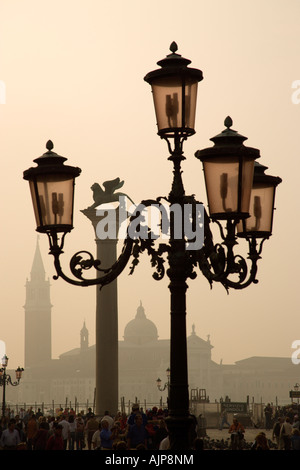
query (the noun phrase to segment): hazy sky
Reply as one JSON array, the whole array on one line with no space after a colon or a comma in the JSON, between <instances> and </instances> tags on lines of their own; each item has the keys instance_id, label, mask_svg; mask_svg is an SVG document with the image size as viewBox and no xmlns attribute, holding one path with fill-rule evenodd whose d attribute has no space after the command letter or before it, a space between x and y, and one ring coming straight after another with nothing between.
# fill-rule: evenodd
<instances>
[{"instance_id":1,"label":"hazy sky","mask_svg":"<svg viewBox=\"0 0 300 470\"><path fill-rule=\"evenodd\" d=\"M0 105L1 205L1 306L0 339L6 342L9 367L24 366L24 321L25 283L30 273L37 237L28 183L23 180L23 171L33 165L31 161L45 152L46 140L54 141L54 151L68 158L68 163L83 168L76 185L74 230L66 238L64 261L67 267L71 255L84 248L95 252L94 234L91 224L80 211L92 203L91 184L119 177L125 180L124 190L134 201L168 195L171 187L172 169L166 144L158 137L150 87L143 79L146 73L157 68L156 62L167 55L172 41L177 41L179 54L192 60L192 66L203 71L204 79L199 85L195 135L185 144L184 181L187 194L195 193L197 199L207 203L201 164L194 156L195 151L212 145L209 139L224 129L224 118L229 114L233 120L233 128L249 138L245 144L261 149L260 162L269 167L267 173L284 179L277 192L273 237L265 243L258 273L259 284L242 291L231 291L229 295L217 284L212 289L200 273L196 280L189 282L187 305L187 329L189 334L194 323L198 335L205 339L210 335L213 360L227 364L253 355L290 357L292 341L300 339L299 318L299 210L298 206L300 159L300 103L292 102L293 83L300 79L300 4L298 0L185 0L153 0L149 2L142 0L51 0L0 0L0 83L6 87L5 104L3 97ZM90 333L90 344L94 344L95 308L95 287L85 288L73 287L60 280L51 280L53 358L79 345L79 333L84 321ZM160 338L168 338L170 321L168 279L154 282L149 258L145 254L133 277L127 268L119 279L119 336L122 340L125 324L132 319L141 299L148 317L156 324ZM40 235L40 245L46 272L50 279L55 273L46 235Z\"/></svg>"}]
</instances>

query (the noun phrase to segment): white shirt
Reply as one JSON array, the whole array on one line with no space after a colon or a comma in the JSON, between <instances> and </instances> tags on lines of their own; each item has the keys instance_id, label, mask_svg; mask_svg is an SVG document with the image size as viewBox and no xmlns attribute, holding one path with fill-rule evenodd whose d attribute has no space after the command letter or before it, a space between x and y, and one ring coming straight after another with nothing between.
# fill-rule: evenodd
<instances>
[{"instance_id":1,"label":"white shirt","mask_svg":"<svg viewBox=\"0 0 300 470\"><path fill-rule=\"evenodd\" d=\"M100 434L101 430L98 430L93 434L92 439L92 443L93 445L92 450L97 449L101 447L101 439Z\"/></svg>"},{"instance_id":2,"label":"white shirt","mask_svg":"<svg viewBox=\"0 0 300 470\"><path fill-rule=\"evenodd\" d=\"M170 445L169 436L167 436L167 437L163 439L160 443L159 448L159 450L166 450L170 449Z\"/></svg>"},{"instance_id":3,"label":"white shirt","mask_svg":"<svg viewBox=\"0 0 300 470\"><path fill-rule=\"evenodd\" d=\"M63 420L59 422L60 426L61 424L63 428L62 431L62 436L63 440L69 439L68 438L69 433L70 425L66 420Z\"/></svg>"},{"instance_id":4,"label":"white shirt","mask_svg":"<svg viewBox=\"0 0 300 470\"><path fill-rule=\"evenodd\" d=\"M293 430L293 426L288 422L284 422L282 425L280 434L282 435L282 434L286 435L291 436Z\"/></svg>"},{"instance_id":5,"label":"white shirt","mask_svg":"<svg viewBox=\"0 0 300 470\"><path fill-rule=\"evenodd\" d=\"M110 416L109 415L105 415L101 420L101 421L106 420L108 422L109 426L109 429L110 431L114 423L114 419Z\"/></svg>"},{"instance_id":6,"label":"white shirt","mask_svg":"<svg viewBox=\"0 0 300 470\"><path fill-rule=\"evenodd\" d=\"M74 419L74 422L69 422L69 431L75 433L76 429L76 423Z\"/></svg>"}]
</instances>

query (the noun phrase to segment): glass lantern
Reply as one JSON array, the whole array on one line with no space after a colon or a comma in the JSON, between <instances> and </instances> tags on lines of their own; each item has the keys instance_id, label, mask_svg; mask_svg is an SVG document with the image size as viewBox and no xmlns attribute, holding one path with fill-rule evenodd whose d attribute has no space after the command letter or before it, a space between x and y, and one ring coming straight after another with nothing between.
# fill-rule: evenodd
<instances>
[{"instance_id":1,"label":"glass lantern","mask_svg":"<svg viewBox=\"0 0 300 470\"><path fill-rule=\"evenodd\" d=\"M73 227L73 213L75 177L79 176L81 170L75 167L64 165L66 158L58 155L52 151L53 145L51 141L48 141L46 146L48 151L38 158L34 160L39 166L29 169L24 172L24 179L29 181L30 189L33 205L37 228L35 229L39 232L45 233L50 231L61 232L69 232Z\"/></svg>"},{"instance_id":2,"label":"glass lantern","mask_svg":"<svg viewBox=\"0 0 300 470\"><path fill-rule=\"evenodd\" d=\"M238 223L237 228L237 236L242 237L253 236L257 238L267 238L272 235L272 231L274 208L276 187L282 182L281 178L267 175L263 172L268 168L255 161L253 184L250 201L250 217Z\"/></svg>"},{"instance_id":3,"label":"glass lantern","mask_svg":"<svg viewBox=\"0 0 300 470\"><path fill-rule=\"evenodd\" d=\"M161 68L147 74L143 79L152 86L153 97L158 129L158 133L161 137L188 136L194 134L198 82L202 80L203 76L200 70L187 67L192 62L176 53L177 49L177 45L174 41L170 47L172 53L157 63Z\"/></svg>"},{"instance_id":4,"label":"glass lantern","mask_svg":"<svg viewBox=\"0 0 300 470\"><path fill-rule=\"evenodd\" d=\"M225 120L226 129L220 134L210 139L214 142L214 146L206 149L197 151L195 156L202 161L206 187L209 211L211 219L224 220L237 220L249 217L249 208L251 191L253 179L254 163L255 159L260 158L259 150L244 146L243 142L248 139L230 128L232 125L232 119L228 116Z\"/></svg>"}]
</instances>

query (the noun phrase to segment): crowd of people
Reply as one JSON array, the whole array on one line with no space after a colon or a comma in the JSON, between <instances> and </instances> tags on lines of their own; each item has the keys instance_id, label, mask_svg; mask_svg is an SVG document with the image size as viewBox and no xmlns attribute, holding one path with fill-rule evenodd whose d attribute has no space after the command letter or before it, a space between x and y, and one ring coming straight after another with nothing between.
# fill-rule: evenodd
<instances>
[{"instance_id":1,"label":"crowd of people","mask_svg":"<svg viewBox=\"0 0 300 470\"><path fill-rule=\"evenodd\" d=\"M273 407L269 402L264 409L265 423L264 423L266 431L272 431L272 440L268 440L265 431L260 431L255 438L254 442L250 444L250 449L255 450L268 450L273 449L289 451L290 450L300 450L300 418L299 420L300 411L298 406ZM231 435L231 442L237 449L242 447L245 431L244 427L237 419L233 419L233 424L229 426L229 432ZM222 426L224 423L224 419L223 417Z\"/></svg>"},{"instance_id":2,"label":"crowd of people","mask_svg":"<svg viewBox=\"0 0 300 470\"><path fill-rule=\"evenodd\" d=\"M278 450L300 450L300 418L299 420L300 411L298 406L296 407L277 408L274 413L270 410L271 406L268 404L266 408L269 408L268 413L269 416L266 416L266 410L265 408L266 424L266 429L272 429L272 437L276 442Z\"/></svg>"},{"instance_id":3,"label":"crowd of people","mask_svg":"<svg viewBox=\"0 0 300 470\"><path fill-rule=\"evenodd\" d=\"M144 412L138 405L133 405L132 411L129 415L119 412L114 417L107 411L100 417L96 417L91 408L86 412L75 413L73 409L58 410L54 416L45 416L40 409L35 413L31 408L25 413L20 413L16 415L9 415L1 419L0 434L0 449L33 450L128 450L134 449L141 450L154 450L165 449L169 448L168 433L166 424L167 410L159 409L155 407Z\"/></svg>"},{"instance_id":4,"label":"crowd of people","mask_svg":"<svg viewBox=\"0 0 300 470\"><path fill-rule=\"evenodd\" d=\"M36 412L31 408L26 411L22 409L16 414L9 410L0 422L0 450L116 450L165 450L169 449L170 444L166 420L169 411L154 407L144 412L138 404L134 404L130 414L118 412L114 417L106 410L101 417L95 415L90 407L87 412L76 412L72 409L58 409L54 414L44 414L39 408ZM300 410L291 407L281 408L274 408L268 404L265 408L265 430L272 431L272 441L267 439L265 431L259 430L253 443L246 445L244 438L245 429L242 423L235 417L230 425L226 413L221 415L220 431L226 423L230 436L228 441L215 442L207 439L206 430L197 429L197 419L195 418L190 441L192 450L219 449L237 449L268 450L272 449L285 450L300 450Z\"/></svg>"}]
</instances>

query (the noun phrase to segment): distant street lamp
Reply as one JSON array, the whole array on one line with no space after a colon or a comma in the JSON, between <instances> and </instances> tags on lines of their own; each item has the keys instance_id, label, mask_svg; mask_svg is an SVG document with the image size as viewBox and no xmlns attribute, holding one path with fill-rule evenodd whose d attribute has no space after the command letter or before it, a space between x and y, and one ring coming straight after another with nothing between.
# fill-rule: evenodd
<instances>
[{"instance_id":1,"label":"distant street lamp","mask_svg":"<svg viewBox=\"0 0 300 470\"><path fill-rule=\"evenodd\" d=\"M23 370L25 369L18 367L15 372L17 381L13 383L10 374L6 374L6 370L8 363L8 356L4 355L1 361L2 368L0 370L0 384L3 388L2 409L2 415L3 419L5 417L6 401L6 396L5 398L6 390L6 385L10 385L15 386L19 385L20 380L22 375Z\"/></svg>"},{"instance_id":2,"label":"distant street lamp","mask_svg":"<svg viewBox=\"0 0 300 470\"><path fill-rule=\"evenodd\" d=\"M158 390L160 391L164 391L167 387L169 390L170 378L170 369L169 367L166 371L167 378L167 382L165 383L163 387L161 387L161 382L162 382L160 378L159 377L156 381Z\"/></svg>"},{"instance_id":3,"label":"distant street lamp","mask_svg":"<svg viewBox=\"0 0 300 470\"><path fill-rule=\"evenodd\" d=\"M296 383L294 386L294 391L297 392L299 391L300 385L299 383ZM299 396L297 396L297 403L299 406Z\"/></svg>"},{"instance_id":4,"label":"distant street lamp","mask_svg":"<svg viewBox=\"0 0 300 470\"><path fill-rule=\"evenodd\" d=\"M186 301L187 279L196 279L198 267L209 283L219 282L227 289L242 289L257 281L257 263L261 256L263 241L271 236L271 224L274 208L275 187L282 181L278 177L269 189L268 182L262 182L261 167L257 168L254 161L261 156L259 150L244 146L245 138L232 129L232 121L230 117L225 118L225 130L213 138L214 147L198 151L194 154L203 164L209 211L209 216L202 204L195 199L194 195L186 195L182 178L183 142L194 134L197 88L198 84L203 78L201 70L187 67L192 62L178 54L176 43L172 43L169 56L158 62L160 68L149 73L143 78L152 86L153 97L159 136L167 142L170 154L169 159L173 164L173 180L170 195L142 201L137 207L134 214L130 217L122 251L116 262L108 269L102 269L100 260L95 260L91 253L85 251L77 252L70 261L71 278L64 273L60 263L60 256L63 252L65 236L73 227L74 183L81 169L64 165L65 158L58 156L53 150L52 141L47 142L47 153L35 160L38 166L24 172L24 179L29 181L38 231L48 234L50 251L54 258L56 279L60 277L71 284L81 286L97 285L104 286L116 279L132 258L131 275L139 261L139 255L145 251L150 255L152 267L157 270L152 276L157 280L162 279L166 273L170 280L169 287L171 300L170 369L168 430L170 435L171 449L182 450L190 448L189 429L193 422L189 413L189 401L187 363L186 316ZM151 227L147 227L143 235L136 229L141 226L140 214L152 205L161 207L161 200L165 200L171 213L167 226L169 237L168 243L159 243L157 248ZM234 253L238 238L248 242L249 252L247 259ZM217 223L223 243L214 243L210 222ZM96 279L86 279L82 272L94 267L98 273ZM204 237L198 247L197 236L200 232ZM254 175L261 179L256 187ZM166 259L169 265L166 271L164 264ZM268 225L263 222L268 219Z\"/></svg>"},{"instance_id":5,"label":"distant street lamp","mask_svg":"<svg viewBox=\"0 0 300 470\"><path fill-rule=\"evenodd\" d=\"M162 388L161 384L162 382L160 378L157 379L156 382L158 390L162 392L167 389L168 394L167 397L167 402L169 407L169 396L170 378L170 368L167 368L166 373L167 377L167 381Z\"/></svg>"}]
</instances>

